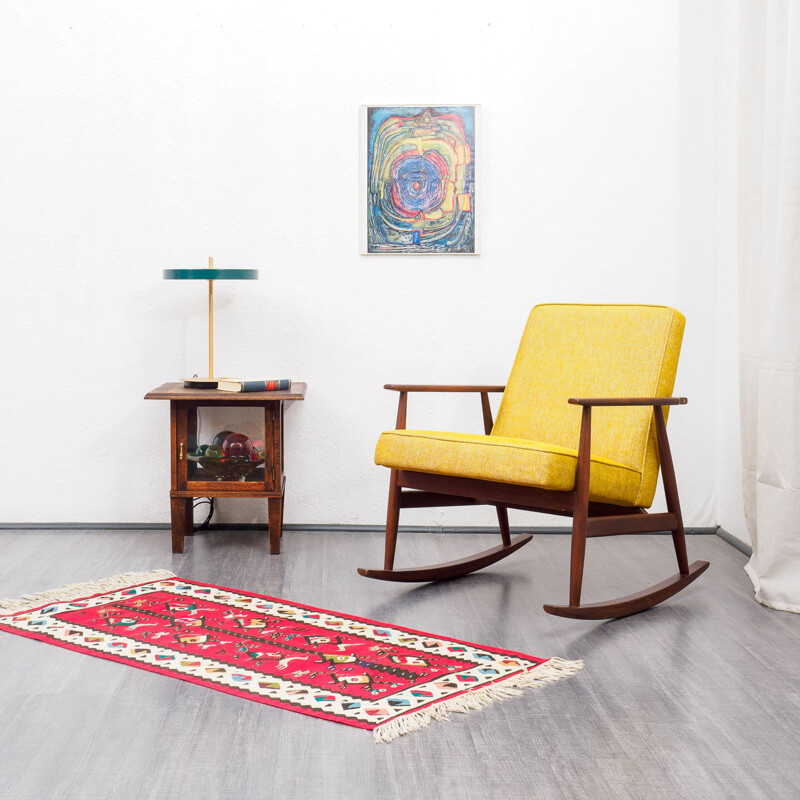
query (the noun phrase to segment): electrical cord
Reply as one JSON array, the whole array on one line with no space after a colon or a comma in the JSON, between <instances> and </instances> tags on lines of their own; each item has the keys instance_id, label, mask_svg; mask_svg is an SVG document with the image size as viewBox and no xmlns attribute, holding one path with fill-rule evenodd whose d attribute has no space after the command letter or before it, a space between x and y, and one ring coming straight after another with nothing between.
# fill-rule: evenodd
<instances>
[{"instance_id":1,"label":"electrical cord","mask_svg":"<svg viewBox=\"0 0 800 800\"><path fill-rule=\"evenodd\" d=\"M209 506L208 514L204 521L198 525L194 525L193 529L195 532L207 529L207 528L214 513L214 498L208 497L200 498L193 503L193 509L203 504L208 504Z\"/></svg>"}]
</instances>

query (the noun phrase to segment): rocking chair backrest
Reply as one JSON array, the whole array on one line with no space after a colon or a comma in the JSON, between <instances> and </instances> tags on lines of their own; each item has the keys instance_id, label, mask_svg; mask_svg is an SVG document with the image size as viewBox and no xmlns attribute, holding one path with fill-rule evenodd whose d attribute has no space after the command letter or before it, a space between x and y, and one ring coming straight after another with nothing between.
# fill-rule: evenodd
<instances>
[{"instance_id":1,"label":"rocking chair backrest","mask_svg":"<svg viewBox=\"0 0 800 800\"><path fill-rule=\"evenodd\" d=\"M535 440L578 450L581 408L566 402L571 397L668 397L672 394L685 321L684 315L670 307L635 305L550 305L536 306L531 312L492 433L499 436ZM600 407L593 410L592 453L634 468L642 473L642 482L636 506L649 507L652 502L658 477L658 456L652 407Z\"/></svg>"}]
</instances>

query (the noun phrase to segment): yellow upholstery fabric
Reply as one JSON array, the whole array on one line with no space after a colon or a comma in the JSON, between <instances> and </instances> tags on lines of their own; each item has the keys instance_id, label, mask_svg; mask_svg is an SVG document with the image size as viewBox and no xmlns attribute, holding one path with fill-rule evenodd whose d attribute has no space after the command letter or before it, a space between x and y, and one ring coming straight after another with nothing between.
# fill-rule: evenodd
<instances>
[{"instance_id":1,"label":"yellow upholstery fabric","mask_svg":"<svg viewBox=\"0 0 800 800\"><path fill-rule=\"evenodd\" d=\"M393 468L459 476L563 490L574 486L581 409L567 403L568 397L603 397L670 396L673 388L685 319L676 309L663 306L604 305L551 305L535 306L530 315L491 436L480 436L424 431L387 431L380 437L375 456L376 463ZM658 477L658 459L653 415L651 407L599 407L593 408L591 486L592 499L623 505L650 507Z\"/></svg>"},{"instance_id":2,"label":"yellow upholstery fabric","mask_svg":"<svg viewBox=\"0 0 800 800\"><path fill-rule=\"evenodd\" d=\"M403 469L568 491L574 487L578 451L529 440L481 435L412 430L386 431L379 439L376 457L378 463ZM637 492L641 481L641 474L633 469L606 459L593 457L590 472L590 493L593 499L617 504L624 503Z\"/></svg>"}]
</instances>

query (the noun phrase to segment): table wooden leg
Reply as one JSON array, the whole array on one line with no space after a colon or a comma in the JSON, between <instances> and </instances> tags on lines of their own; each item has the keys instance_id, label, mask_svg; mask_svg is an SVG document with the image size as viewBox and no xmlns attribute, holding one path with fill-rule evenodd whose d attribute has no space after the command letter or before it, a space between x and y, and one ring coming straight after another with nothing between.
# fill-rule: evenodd
<instances>
[{"instance_id":1,"label":"table wooden leg","mask_svg":"<svg viewBox=\"0 0 800 800\"><path fill-rule=\"evenodd\" d=\"M269 538L270 554L279 554L281 541L283 520L283 496L274 498L268 498Z\"/></svg>"},{"instance_id":2,"label":"table wooden leg","mask_svg":"<svg viewBox=\"0 0 800 800\"><path fill-rule=\"evenodd\" d=\"M187 530L191 530L193 518L193 504L191 498L171 498L171 519L172 553L184 553L184 540Z\"/></svg>"},{"instance_id":3,"label":"table wooden leg","mask_svg":"<svg viewBox=\"0 0 800 800\"><path fill-rule=\"evenodd\" d=\"M184 536L194 536L194 498L190 498L188 501L188 511L187 509L188 517L184 529Z\"/></svg>"}]
</instances>

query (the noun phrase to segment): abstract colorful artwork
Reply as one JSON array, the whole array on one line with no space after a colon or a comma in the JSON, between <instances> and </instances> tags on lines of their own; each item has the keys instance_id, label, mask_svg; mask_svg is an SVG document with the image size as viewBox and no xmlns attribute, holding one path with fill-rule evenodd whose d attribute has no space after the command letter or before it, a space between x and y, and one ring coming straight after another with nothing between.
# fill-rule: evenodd
<instances>
[{"instance_id":1,"label":"abstract colorful artwork","mask_svg":"<svg viewBox=\"0 0 800 800\"><path fill-rule=\"evenodd\" d=\"M581 663L541 658L494 647L474 644L279 599L179 578L160 570L151 577L123 575L101 581L102 591L94 594L80 586L66 587L70 592L53 591L25 600L45 604L31 607L26 602L0 601L0 630L180 679L245 699L372 731L376 741L385 742L423 727L453 711L468 711L571 675L579 669Z\"/></svg>"},{"instance_id":2,"label":"abstract colorful artwork","mask_svg":"<svg viewBox=\"0 0 800 800\"><path fill-rule=\"evenodd\" d=\"M364 195L362 202L362 252L368 254L477 254L476 197L476 127L478 106L466 106L365 106L362 110L362 164L366 172L362 180Z\"/></svg>"}]
</instances>

